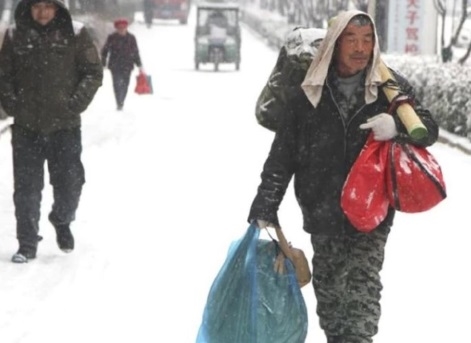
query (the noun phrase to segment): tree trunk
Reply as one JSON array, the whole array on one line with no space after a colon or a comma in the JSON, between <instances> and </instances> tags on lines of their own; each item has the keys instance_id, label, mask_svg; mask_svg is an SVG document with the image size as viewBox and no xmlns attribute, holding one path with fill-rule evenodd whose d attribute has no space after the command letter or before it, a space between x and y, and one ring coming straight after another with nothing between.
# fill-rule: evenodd
<instances>
[{"instance_id":1,"label":"tree trunk","mask_svg":"<svg viewBox=\"0 0 471 343\"><path fill-rule=\"evenodd\" d=\"M471 53L471 42L468 46L467 50L464 56L459 59L458 62L458 63L462 65L466 62L469 57Z\"/></svg>"}]
</instances>

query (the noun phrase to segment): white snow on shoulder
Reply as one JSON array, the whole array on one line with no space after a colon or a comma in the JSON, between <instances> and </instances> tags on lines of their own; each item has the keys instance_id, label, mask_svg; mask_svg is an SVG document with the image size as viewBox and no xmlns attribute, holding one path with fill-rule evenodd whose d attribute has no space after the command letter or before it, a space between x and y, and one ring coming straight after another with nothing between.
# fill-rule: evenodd
<instances>
[{"instance_id":1,"label":"white snow on shoulder","mask_svg":"<svg viewBox=\"0 0 471 343\"><path fill-rule=\"evenodd\" d=\"M81 30L85 27L84 23L73 20L73 24L74 34L77 35L79 34Z\"/></svg>"}]
</instances>

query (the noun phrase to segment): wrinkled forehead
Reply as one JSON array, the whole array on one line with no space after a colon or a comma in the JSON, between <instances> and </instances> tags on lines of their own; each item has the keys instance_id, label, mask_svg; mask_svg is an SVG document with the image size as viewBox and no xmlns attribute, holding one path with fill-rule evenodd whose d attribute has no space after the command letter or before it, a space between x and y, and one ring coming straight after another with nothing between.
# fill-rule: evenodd
<instances>
[{"instance_id":1,"label":"wrinkled forehead","mask_svg":"<svg viewBox=\"0 0 471 343\"><path fill-rule=\"evenodd\" d=\"M354 26L359 27L367 26L368 25L372 27L373 24L370 18L368 16L361 14L355 16L349 21L347 26L350 25Z\"/></svg>"},{"instance_id":2,"label":"wrinkled forehead","mask_svg":"<svg viewBox=\"0 0 471 343\"><path fill-rule=\"evenodd\" d=\"M354 36L367 36L375 40L375 35L373 23L369 17L364 15L357 15L350 20L341 33L336 42L337 43L343 38Z\"/></svg>"},{"instance_id":3,"label":"wrinkled forehead","mask_svg":"<svg viewBox=\"0 0 471 343\"><path fill-rule=\"evenodd\" d=\"M35 2L31 5L33 9L34 8L43 7L52 8L56 8L56 4L52 1L45 0L43 1L39 1Z\"/></svg>"}]
</instances>

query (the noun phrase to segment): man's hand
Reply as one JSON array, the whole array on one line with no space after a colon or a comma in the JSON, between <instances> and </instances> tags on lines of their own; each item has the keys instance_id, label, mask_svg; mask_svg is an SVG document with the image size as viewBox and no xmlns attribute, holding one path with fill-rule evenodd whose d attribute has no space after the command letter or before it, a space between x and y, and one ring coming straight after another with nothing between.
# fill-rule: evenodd
<instances>
[{"instance_id":1,"label":"man's hand","mask_svg":"<svg viewBox=\"0 0 471 343\"><path fill-rule=\"evenodd\" d=\"M69 99L68 103L68 107L70 111L75 114L79 114L85 110L86 108L87 107L82 104L86 101L81 101L81 100L77 94L75 94Z\"/></svg>"},{"instance_id":2,"label":"man's hand","mask_svg":"<svg viewBox=\"0 0 471 343\"><path fill-rule=\"evenodd\" d=\"M277 229L280 229L280 226L272 223L265 220L262 220L258 219L254 221L256 226L260 229L265 229L269 227Z\"/></svg>"},{"instance_id":3,"label":"man's hand","mask_svg":"<svg viewBox=\"0 0 471 343\"><path fill-rule=\"evenodd\" d=\"M381 113L377 115L368 119L366 123L360 125L360 129L372 129L374 138L377 141L384 141L389 140L395 137L398 133L395 122L392 115L385 113Z\"/></svg>"},{"instance_id":4,"label":"man's hand","mask_svg":"<svg viewBox=\"0 0 471 343\"><path fill-rule=\"evenodd\" d=\"M265 229L270 226L274 226L272 225L267 221L263 220L256 220L256 226L260 229Z\"/></svg>"}]
</instances>

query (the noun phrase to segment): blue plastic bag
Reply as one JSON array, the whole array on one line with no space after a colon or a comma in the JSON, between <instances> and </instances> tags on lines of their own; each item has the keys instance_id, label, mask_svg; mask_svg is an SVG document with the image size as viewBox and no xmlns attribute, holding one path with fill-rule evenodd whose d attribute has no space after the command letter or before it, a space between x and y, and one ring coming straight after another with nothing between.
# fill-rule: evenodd
<instances>
[{"instance_id":1,"label":"blue plastic bag","mask_svg":"<svg viewBox=\"0 0 471 343\"><path fill-rule=\"evenodd\" d=\"M231 245L226 260L212 284L204 311L202 323L195 343L304 343L307 335L308 320L306 305L297 281L293 265L289 260L285 259L287 274L278 274L274 269L275 259L279 252L279 247L275 241L259 239L260 230L251 224L243 237Z\"/></svg>"}]
</instances>

